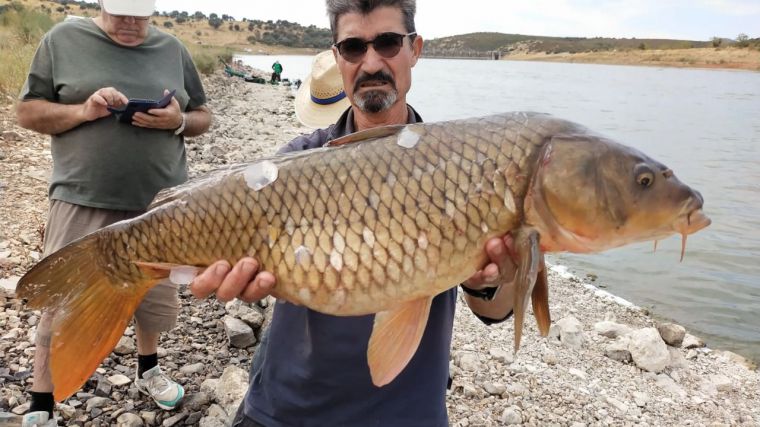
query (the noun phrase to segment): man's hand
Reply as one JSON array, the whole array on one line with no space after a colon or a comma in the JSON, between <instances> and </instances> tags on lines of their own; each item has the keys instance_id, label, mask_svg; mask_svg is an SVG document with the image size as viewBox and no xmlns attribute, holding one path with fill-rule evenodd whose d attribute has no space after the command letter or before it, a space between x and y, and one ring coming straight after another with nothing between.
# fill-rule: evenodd
<instances>
[{"instance_id":1,"label":"man's hand","mask_svg":"<svg viewBox=\"0 0 760 427\"><path fill-rule=\"evenodd\" d=\"M486 252L490 261L484 267L463 283L464 286L474 290L478 290L490 287L498 287L505 283L513 282L516 270L516 266L513 259L514 245L512 237L508 234L501 238L492 238L486 242Z\"/></svg>"},{"instance_id":2,"label":"man's hand","mask_svg":"<svg viewBox=\"0 0 760 427\"><path fill-rule=\"evenodd\" d=\"M190 290L196 298L203 299L214 293L220 301L226 302L236 298L249 303L257 301L269 295L274 288L276 280L272 273L265 271L259 272L259 264L254 258L246 257L237 262L232 269L227 261L219 261L211 265L202 273L194 279L190 286Z\"/></svg>"},{"instance_id":3,"label":"man's hand","mask_svg":"<svg viewBox=\"0 0 760 427\"><path fill-rule=\"evenodd\" d=\"M165 108L151 109L146 113L138 112L133 115L133 120L132 125L145 128L176 130L181 126L183 118L179 103L175 97L172 97L171 101ZM164 90L164 95L168 94L169 90Z\"/></svg>"},{"instance_id":4,"label":"man's hand","mask_svg":"<svg viewBox=\"0 0 760 427\"><path fill-rule=\"evenodd\" d=\"M128 103L128 98L113 87L106 87L98 90L91 95L82 106L81 114L84 121L92 121L112 114L107 110L108 106L117 108Z\"/></svg>"}]
</instances>

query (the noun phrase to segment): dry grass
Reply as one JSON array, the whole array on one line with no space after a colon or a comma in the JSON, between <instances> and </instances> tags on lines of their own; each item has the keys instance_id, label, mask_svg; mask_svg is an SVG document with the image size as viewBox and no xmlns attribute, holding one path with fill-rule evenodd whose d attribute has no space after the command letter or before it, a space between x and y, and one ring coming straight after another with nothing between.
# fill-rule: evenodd
<instances>
[{"instance_id":1,"label":"dry grass","mask_svg":"<svg viewBox=\"0 0 760 427\"><path fill-rule=\"evenodd\" d=\"M531 60L561 62L595 63L630 65L668 66L679 67L714 68L724 68L760 71L760 50L749 48L693 48L691 49L654 50L640 50L609 52L593 52L570 54L521 54L507 56L503 59L512 60Z\"/></svg>"}]
</instances>

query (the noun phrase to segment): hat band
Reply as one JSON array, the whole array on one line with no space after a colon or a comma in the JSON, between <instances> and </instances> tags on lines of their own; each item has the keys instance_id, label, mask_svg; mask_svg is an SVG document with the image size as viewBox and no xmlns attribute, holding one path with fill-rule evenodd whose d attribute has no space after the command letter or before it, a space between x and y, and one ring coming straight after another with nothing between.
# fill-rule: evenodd
<instances>
[{"instance_id":1,"label":"hat band","mask_svg":"<svg viewBox=\"0 0 760 427\"><path fill-rule=\"evenodd\" d=\"M329 105L337 102L341 100L346 97L346 95L345 91L341 91L338 95L328 98L324 99L315 97L314 95L311 95L311 100L315 103L321 105Z\"/></svg>"}]
</instances>

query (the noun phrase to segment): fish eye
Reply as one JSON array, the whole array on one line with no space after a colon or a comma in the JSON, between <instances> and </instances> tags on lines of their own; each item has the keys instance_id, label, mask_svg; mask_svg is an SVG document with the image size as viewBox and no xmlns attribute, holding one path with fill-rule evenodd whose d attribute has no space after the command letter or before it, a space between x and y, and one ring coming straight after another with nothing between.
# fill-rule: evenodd
<instances>
[{"instance_id":1,"label":"fish eye","mask_svg":"<svg viewBox=\"0 0 760 427\"><path fill-rule=\"evenodd\" d=\"M644 188L648 188L654 183L655 177L653 170L649 166L644 164L639 164L641 165L637 165L635 169L636 181L638 185Z\"/></svg>"}]
</instances>

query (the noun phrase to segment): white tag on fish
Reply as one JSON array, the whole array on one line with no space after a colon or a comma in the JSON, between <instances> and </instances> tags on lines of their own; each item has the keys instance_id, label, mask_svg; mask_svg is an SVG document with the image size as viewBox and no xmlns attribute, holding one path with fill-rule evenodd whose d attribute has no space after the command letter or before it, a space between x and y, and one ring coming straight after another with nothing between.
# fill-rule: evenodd
<instances>
[{"instance_id":1,"label":"white tag on fish","mask_svg":"<svg viewBox=\"0 0 760 427\"><path fill-rule=\"evenodd\" d=\"M169 279L171 282L177 285L187 285L191 283L197 275L199 271L198 267L188 266L180 266L176 267L173 267L170 272Z\"/></svg>"},{"instance_id":2,"label":"white tag on fish","mask_svg":"<svg viewBox=\"0 0 760 427\"><path fill-rule=\"evenodd\" d=\"M246 168L243 173L246 182L249 187L257 191L258 191L276 181L278 177L278 168L272 161L264 160L251 165Z\"/></svg>"}]
</instances>

